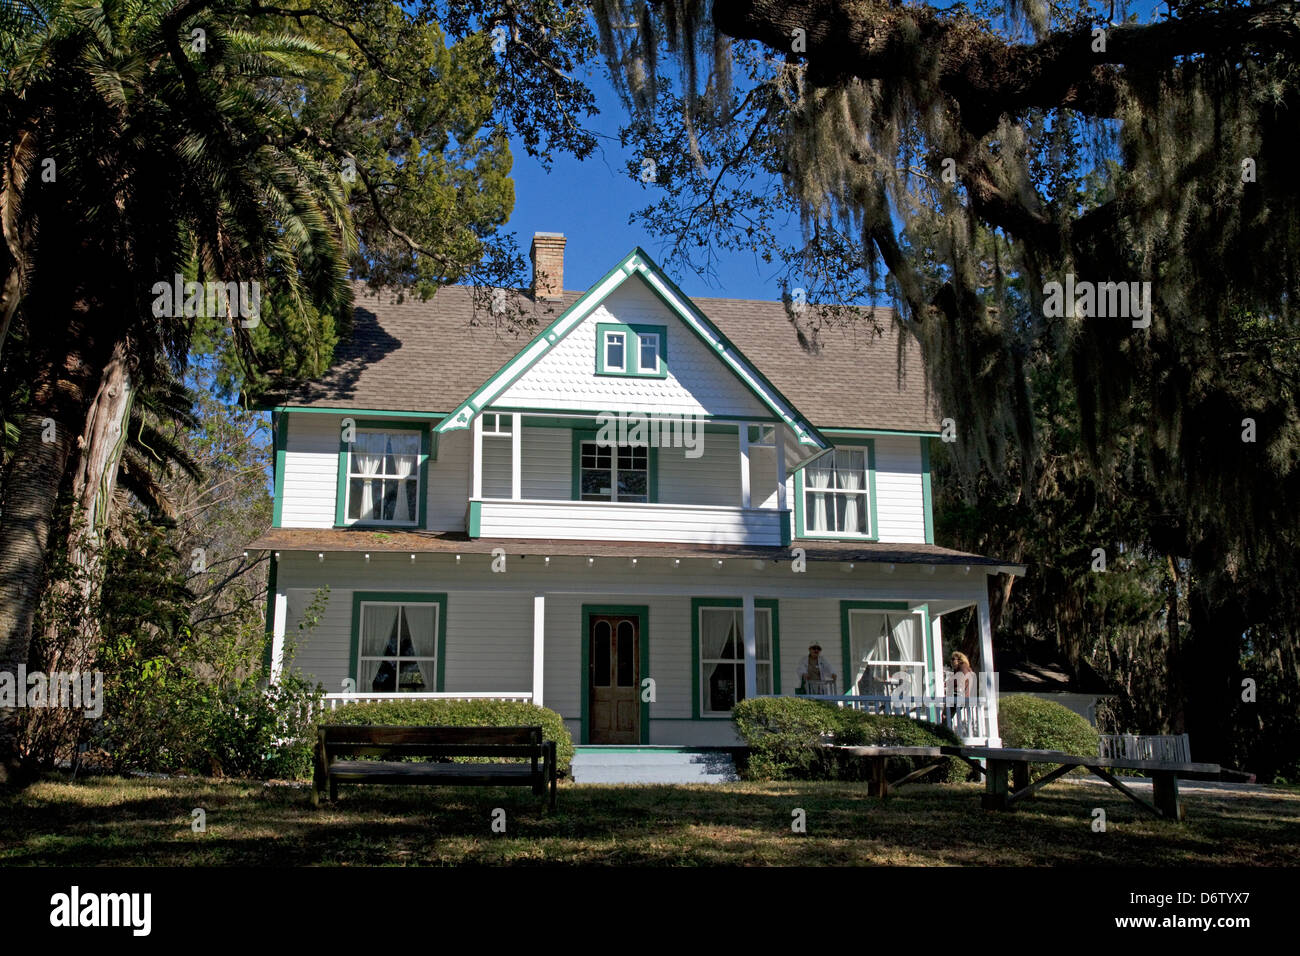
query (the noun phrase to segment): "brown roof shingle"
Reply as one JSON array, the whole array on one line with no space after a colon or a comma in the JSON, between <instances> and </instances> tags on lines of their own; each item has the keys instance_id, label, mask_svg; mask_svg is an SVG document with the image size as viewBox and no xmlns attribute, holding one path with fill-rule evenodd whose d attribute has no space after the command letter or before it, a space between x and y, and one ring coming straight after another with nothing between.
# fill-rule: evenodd
<instances>
[{"instance_id":1,"label":"brown roof shingle","mask_svg":"<svg viewBox=\"0 0 1300 956\"><path fill-rule=\"evenodd\" d=\"M495 317L487 303L469 287L447 286L427 301L368 291L357 283L354 335L337 348L334 367L325 376L275 400L275 404L403 411L450 412L579 298L582 292L568 290L555 306L535 302L525 293L512 300L524 310L524 322L505 323ZM879 315L882 335L863 327L822 328L817 353L801 349L782 302L698 297L692 301L788 399L815 426L938 432L938 416L928 392L918 344L909 338L898 363L898 331L887 311Z\"/></svg>"}]
</instances>

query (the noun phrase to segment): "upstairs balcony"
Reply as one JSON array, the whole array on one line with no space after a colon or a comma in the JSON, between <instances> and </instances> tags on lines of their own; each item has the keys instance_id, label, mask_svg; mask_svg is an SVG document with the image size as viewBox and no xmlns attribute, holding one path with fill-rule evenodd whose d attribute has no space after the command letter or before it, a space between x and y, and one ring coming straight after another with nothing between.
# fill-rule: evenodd
<instances>
[{"instance_id":1,"label":"upstairs balcony","mask_svg":"<svg viewBox=\"0 0 1300 956\"><path fill-rule=\"evenodd\" d=\"M776 424L653 415L545 415L488 411L475 418L472 426L471 485L467 521L469 536L551 539L649 541L709 544L784 545L790 542L791 515L787 497L787 461L785 427Z\"/></svg>"}]
</instances>

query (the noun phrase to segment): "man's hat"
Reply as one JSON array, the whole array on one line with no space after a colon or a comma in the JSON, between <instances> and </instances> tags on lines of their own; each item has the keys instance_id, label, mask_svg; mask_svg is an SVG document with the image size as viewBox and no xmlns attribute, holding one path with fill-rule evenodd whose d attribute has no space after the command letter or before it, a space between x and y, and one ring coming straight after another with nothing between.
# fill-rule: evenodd
<instances>
[{"instance_id":1,"label":"man's hat","mask_svg":"<svg viewBox=\"0 0 1300 956\"><path fill-rule=\"evenodd\" d=\"M809 645L809 650L815 649L819 651L822 649L820 645L816 643L812 643L814 644Z\"/></svg>"}]
</instances>

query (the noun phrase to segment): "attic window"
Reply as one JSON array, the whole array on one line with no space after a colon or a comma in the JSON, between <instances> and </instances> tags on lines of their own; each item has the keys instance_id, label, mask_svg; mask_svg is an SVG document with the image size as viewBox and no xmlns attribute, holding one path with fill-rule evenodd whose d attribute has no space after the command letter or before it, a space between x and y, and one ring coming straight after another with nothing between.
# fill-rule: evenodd
<instances>
[{"instance_id":1,"label":"attic window","mask_svg":"<svg viewBox=\"0 0 1300 956\"><path fill-rule=\"evenodd\" d=\"M607 371L625 371L625 334L621 332L607 331L605 335L605 367Z\"/></svg>"},{"instance_id":2,"label":"attic window","mask_svg":"<svg viewBox=\"0 0 1300 956\"><path fill-rule=\"evenodd\" d=\"M611 322L597 324L596 374L603 375L662 378L667 377L666 330L664 326L616 323Z\"/></svg>"}]
</instances>

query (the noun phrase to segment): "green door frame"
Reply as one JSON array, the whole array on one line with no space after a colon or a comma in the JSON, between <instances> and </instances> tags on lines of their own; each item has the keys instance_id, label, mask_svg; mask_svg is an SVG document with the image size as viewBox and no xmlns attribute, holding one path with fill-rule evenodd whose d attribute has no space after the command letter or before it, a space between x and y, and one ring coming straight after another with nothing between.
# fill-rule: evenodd
<instances>
[{"instance_id":1,"label":"green door frame","mask_svg":"<svg viewBox=\"0 0 1300 956\"><path fill-rule=\"evenodd\" d=\"M590 629L592 616L618 615L638 618L639 652L639 665L642 682L646 679L649 668L649 605L595 605L583 604L581 611L581 626L580 719L581 723L580 744L590 744ZM648 744L650 705L639 686L637 691L641 698L640 713L639 744Z\"/></svg>"}]
</instances>

